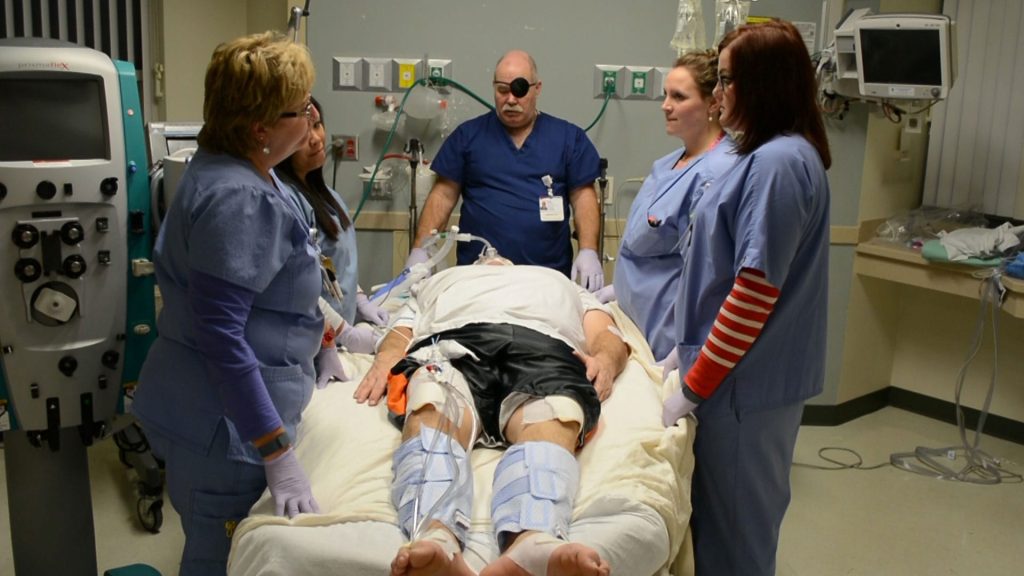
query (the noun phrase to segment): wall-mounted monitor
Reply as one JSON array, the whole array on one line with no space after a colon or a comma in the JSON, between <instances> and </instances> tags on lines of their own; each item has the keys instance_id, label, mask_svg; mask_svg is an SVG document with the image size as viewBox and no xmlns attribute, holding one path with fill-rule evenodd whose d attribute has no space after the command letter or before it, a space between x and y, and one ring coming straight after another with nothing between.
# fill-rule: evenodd
<instances>
[{"instance_id":1,"label":"wall-mounted monitor","mask_svg":"<svg viewBox=\"0 0 1024 576\"><path fill-rule=\"evenodd\" d=\"M863 17L855 23L856 58L859 75L859 91L864 96L886 99L945 99L956 75L951 22L948 17L941 15L909 14L882 14Z\"/></svg>"}]
</instances>

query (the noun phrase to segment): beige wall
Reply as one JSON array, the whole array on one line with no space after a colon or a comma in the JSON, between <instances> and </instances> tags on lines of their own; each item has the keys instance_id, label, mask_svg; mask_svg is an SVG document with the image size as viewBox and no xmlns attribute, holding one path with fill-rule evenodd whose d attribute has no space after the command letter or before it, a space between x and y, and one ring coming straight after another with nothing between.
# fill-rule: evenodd
<instances>
[{"instance_id":1,"label":"beige wall","mask_svg":"<svg viewBox=\"0 0 1024 576\"><path fill-rule=\"evenodd\" d=\"M164 99L159 105L159 119L170 121L194 121L202 119L202 103L205 68L214 49L219 43L245 34L274 29L282 31L286 29L290 5L302 5L298 0L220 0L213 2L206 0L163 0L160 16L162 20L164 80L163 87Z\"/></svg>"},{"instance_id":2,"label":"beige wall","mask_svg":"<svg viewBox=\"0 0 1024 576\"><path fill-rule=\"evenodd\" d=\"M202 119L202 103L205 68L215 47L222 42L247 33L246 0L221 0L214 2L203 0L165 0L163 7L165 75L164 91L166 95L165 112L167 121L196 121Z\"/></svg>"}]
</instances>

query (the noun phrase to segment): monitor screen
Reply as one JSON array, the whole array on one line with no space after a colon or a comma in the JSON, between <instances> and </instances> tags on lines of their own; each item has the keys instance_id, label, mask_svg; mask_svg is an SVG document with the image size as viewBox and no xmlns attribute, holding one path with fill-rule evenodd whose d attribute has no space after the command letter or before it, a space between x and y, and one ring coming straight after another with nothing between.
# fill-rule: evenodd
<instances>
[{"instance_id":1,"label":"monitor screen","mask_svg":"<svg viewBox=\"0 0 1024 576\"><path fill-rule=\"evenodd\" d=\"M879 29L861 28L860 33L860 46L862 62L862 74L864 83L876 84L899 85L942 86L942 56L940 40L940 31L936 29Z\"/></svg>"},{"instance_id":2,"label":"monitor screen","mask_svg":"<svg viewBox=\"0 0 1024 576\"><path fill-rule=\"evenodd\" d=\"M52 77L5 77L0 74L0 162L99 159L110 160L110 144L103 81L98 76Z\"/></svg>"}]
</instances>

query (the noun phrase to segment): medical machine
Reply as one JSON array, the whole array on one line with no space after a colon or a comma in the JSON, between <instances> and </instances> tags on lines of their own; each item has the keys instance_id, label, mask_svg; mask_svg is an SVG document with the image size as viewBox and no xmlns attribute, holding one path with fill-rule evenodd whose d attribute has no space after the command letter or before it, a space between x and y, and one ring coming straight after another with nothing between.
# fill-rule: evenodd
<instances>
[{"instance_id":1,"label":"medical machine","mask_svg":"<svg viewBox=\"0 0 1024 576\"><path fill-rule=\"evenodd\" d=\"M133 387L145 356L156 335L151 251L150 200L142 113L133 64L113 61L101 52L61 41L35 38L0 39L0 291L0 431L4 431L5 453L15 569L18 574L95 574L96 567L86 448L96 439L114 431L113 420L125 407L124 389ZM40 517L57 519L40 523Z\"/></svg>"},{"instance_id":2,"label":"medical machine","mask_svg":"<svg viewBox=\"0 0 1024 576\"><path fill-rule=\"evenodd\" d=\"M188 164L198 148L197 138L202 126L201 122L155 122L148 125L150 166L149 172L150 178L151 208L154 229L158 230L171 204L174 194Z\"/></svg>"},{"instance_id":3,"label":"medical machine","mask_svg":"<svg viewBox=\"0 0 1024 576\"><path fill-rule=\"evenodd\" d=\"M853 10L836 29L833 47L836 71L832 89L841 96L874 100L945 100L955 80L956 70L955 27L947 16L930 14L870 14L870 9Z\"/></svg>"}]
</instances>

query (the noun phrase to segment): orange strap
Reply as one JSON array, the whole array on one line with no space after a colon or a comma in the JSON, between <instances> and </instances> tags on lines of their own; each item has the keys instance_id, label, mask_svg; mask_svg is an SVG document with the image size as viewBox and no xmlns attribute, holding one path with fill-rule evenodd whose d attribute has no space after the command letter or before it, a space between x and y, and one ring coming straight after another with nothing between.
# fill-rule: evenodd
<instances>
[{"instance_id":1,"label":"orange strap","mask_svg":"<svg viewBox=\"0 0 1024 576\"><path fill-rule=\"evenodd\" d=\"M387 384L387 406L390 412L397 415L405 415L407 407L407 397L406 392L409 382L408 378L404 373L394 374L389 373Z\"/></svg>"}]
</instances>

